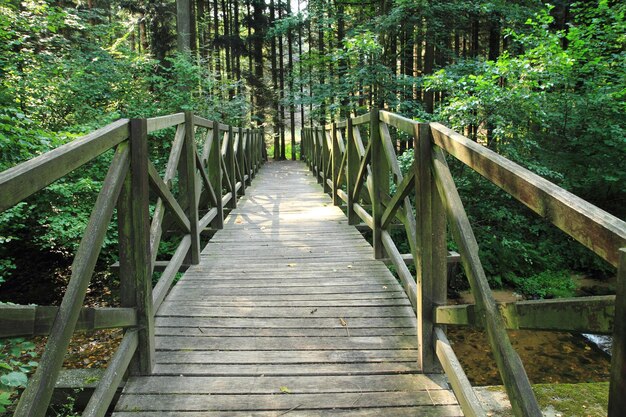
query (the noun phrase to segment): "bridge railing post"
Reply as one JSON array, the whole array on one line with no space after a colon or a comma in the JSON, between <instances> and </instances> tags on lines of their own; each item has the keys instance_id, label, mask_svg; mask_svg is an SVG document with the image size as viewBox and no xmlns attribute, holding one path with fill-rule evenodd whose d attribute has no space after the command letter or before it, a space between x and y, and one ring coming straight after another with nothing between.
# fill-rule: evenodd
<instances>
[{"instance_id":1,"label":"bridge railing post","mask_svg":"<svg viewBox=\"0 0 626 417\"><path fill-rule=\"evenodd\" d=\"M619 249L619 263L617 277L615 307L615 318L613 334L613 340L611 360L611 373L609 393L608 417L615 417L622 416L626 407L626 320L623 319L626 315L626 248Z\"/></svg>"},{"instance_id":2,"label":"bridge railing post","mask_svg":"<svg viewBox=\"0 0 626 417\"><path fill-rule=\"evenodd\" d=\"M259 144L259 156L257 168L257 171L263 161L267 161L268 160L267 149L265 145L265 135L264 128L262 125L260 131Z\"/></svg>"},{"instance_id":3,"label":"bridge railing post","mask_svg":"<svg viewBox=\"0 0 626 417\"><path fill-rule=\"evenodd\" d=\"M211 148L208 159L207 169L208 173L208 177L212 187L215 192L217 199L217 206L216 204L217 213L211 224L213 229L223 229L224 218L221 194L222 186L221 143L221 137L219 129L219 123L214 120L212 131L213 138L210 146Z\"/></svg>"},{"instance_id":4,"label":"bridge railing post","mask_svg":"<svg viewBox=\"0 0 626 417\"><path fill-rule=\"evenodd\" d=\"M433 313L435 306L446 304L447 276L446 217L443 203L436 186L434 177L431 170L432 152L432 139L429 123L421 123L416 125L414 134L415 142L414 155L416 175L415 187L417 220L416 226L417 248L418 258L416 263L417 267L417 313L418 361L419 365L424 372L438 372L440 368L434 348L435 344L434 331L434 318Z\"/></svg>"},{"instance_id":5,"label":"bridge railing post","mask_svg":"<svg viewBox=\"0 0 626 417\"><path fill-rule=\"evenodd\" d=\"M235 163L234 146L234 142L233 127L229 125L228 128L228 140L226 148L225 162L225 166L230 180L230 187L231 199L227 204L229 208L234 209L236 208L237 200L236 181L237 183Z\"/></svg>"},{"instance_id":6,"label":"bridge railing post","mask_svg":"<svg viewBox=\"0 0 626 417\"><path fill-rule=\"evenodd\" d=\"M130 138L131 160L130 171L122 188L118 203L118 219L120 254L120 295L122 307L134 307L137 311L138 345L135 355L129 366L130 373L136 375L146 375L151 374L155 361L154 314L152 300L152 290L150 240L149 192L147 124L146 119L130 119Z\"/></svg>"},{"instance_id":7,"label":"bridge railing post","mask_svg":"<svg viewBox=\"0 0 626 417\"><path fill-rule=\"evenodd\" d=\"M346 175L346 182L348 199L347 204L347 214L349 225L356 225L360 223L360 219L354 210L354 196L353 196L358 174L360 159L354 137L352 119L348 116L347 123L347 141L345 150L347 154Z\"/></svg>"},{"instance_id":8,"label":"bridge railing post","mask_svg":"<svg viewBox=\"0 0 626 417\"><path fill-rule=\"evenodd\" d=\"M186 110L185 115L185 135L182 154L179 164L179 185L183 198L181 199L185 208L185 213L188 217L190 224L191 247L186 260L190 264L198 264L200 260L200 238L198 204L198 194L195 157L196 151L194 121L194 116L192 112Z\"/></svg>"},{"instance_id":9,"label":"bridge railing post","mask_svg":"<svg viewBox=\"0 0 626 417\"><path fill-rule=\"evenodd\" d=\"M371 158L372 179L373 191L372 211L373 225L373 239L374 255L376 259L384 258L385 254L384 246L382 240L382 216L384 211L383 198L389 194L389 165L385 155L384 149L380 133L379 108L373 108L370 112L370 124Z\"/></svg>"},{"instance_id":10,"label":"bridge railing post","mask_svg":"<svg viewBox=\"0 0 626 417\"><path fill-rule=\"evenodd\" d=\"M331 135L332 151L331 153L332 157L332 162L332 196L334 206L339 206L342 201L337 193L338 187L339 171L341 163L341 155L338 140L337 129L337 125L335 121L332 125Z\"/></svg>"},{"instance_id":11,"label":"bridge railing post","mask_svg":"<svg viewBox=\"0 0 626 417\"><path fill-rule=\"evenodd\" d=\"M239 174L241 183L241 187L239 191L239 195L243 196L245 193L246 182L245 177L246 173L245 172L244 138L244 131L242 127L238 127L238 136L236 157L237 161L237 170Z\"/></svg>"},{"instance_id":12,"label":"bridge railing post","mask_svg":"<svg viewBox=\"0 0 626 417\"><path fill-rule=\"evenodd\" d=\"M323 173L323 162L324 164L323 146L321 140L322 135L320 133L320 127L315 127L314 131L316 146L316 176L317 182L321 184L323 181L323 175L320 175L320 172Z\"/></svg>"}]
</instances>

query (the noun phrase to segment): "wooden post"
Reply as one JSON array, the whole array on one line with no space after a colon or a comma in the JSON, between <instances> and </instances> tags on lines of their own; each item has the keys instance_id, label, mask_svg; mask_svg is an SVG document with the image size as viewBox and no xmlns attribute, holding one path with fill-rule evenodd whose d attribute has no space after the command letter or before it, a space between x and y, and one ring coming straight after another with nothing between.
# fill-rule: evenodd
<instances>
[{"instance_id":1,"label":"wooden post","mask_svg":"<svg viewBox=\"0 0 626 417\"><path fill-rule=\"evenodd\" d=\"M213 138L209 155L207 167L208 175L210 181L217 198L217 214L211 224L212 228L217 229L222 229L223 227L224 216L221 195L222 197L222 188L221 143L219 131L219 122L213 122Z\"/></svg>"},{"instance_id":2,"label":"wooden post","mask_svg":"<svg viewBox=\"0 0 626 417\"><path fill-rule=\"evenodd\" d=\"M327 179L329 179L332 175L326 175L332 172L332 147L328 143L326 126L322 126L320 129L322 148L323 163L322 164L322 183L324 192L328 194L332 193L332 187L328 183Z\"/></svg>"},{"instance_id":3,"label":"wooden post","mask_svg":"<svg viewBox=\"0 0 626 417\"><path fill-rule=\"evenodd\" d=\"M611 364L611 374L609 394L608 417L616 417L623 416L626 409L626 248L619 249L619 260L616 289L615 310Z\"/></svg>"},{"instance_id":4,"label":"wooden post","mask_svg":"<svg viewBox=\"0 0 626 417\"><path fill-rule=\"evenodd\" d=\"M245 172L245 164L244 145L243 147L244 141L243 128L239 126L238 130L238 134L239 140L238 139L237 159L238 171L240 175L241 183L241 187L239 191L239 195L243 196L245 193L246 182L245 177L246 173Z\"/></svg>"},{"instance_id":5,"label":"wooden post","mask_svg":"<svg viewBox=\"0 0 626 417\"><path fill-rule=\"evenodd\" d=\"M433 310L436 305L442 305L446 303L447 277L446 221L444 206L435 185L431 169L432 142L429 124L425 123L416 125L414 135L416 143L414 150L414 168L416 172L416 180L415 184L416 196L417 228L416 232L417 242L417 275L416 279L418 291L417 308L418 363L423 372L436 372L440 370L434 347L434 337Z\"/></svg>"},{"instance_id":6,"label":"wooden post","mask_svg":"<svg viewBox=\"0 0 626 417\"><path fill-rule=\"evenodd\" d=\"M383 197L388 195L389 191L389 169L384 150L380 134L379 119L379 108L372 108L370 115L370 137L372 153L371 156L372 181L373 190L372 215L374 224L373 233L373 239L374 255L376 259L385 258L385 253L382 241L382 228L381 226L384 209L382 202Z\"/></svg>"},{"instance_id":7,"label":"wooden post","mask_svg":"<svg viewBox=\"0 0 626 417\"><path fill-rule=\"evenodd\" d=\"M247 163L245 167L245 173L248 177L246 184L248 187L251 183L253 176L252 163L253 165L252 154L252 136L253 134L251 129L247 128L245 131L245 154Z\"/></svg>"},{"instance_id":8,"label":"wooden post","mask_svg":"<svg viewBox=\"0 0 626 417\"><path fill-rule=\"evenodd\" d=\"M122 196L126 203L120 202L125 205L130 204L127 216L123 222L128 222L120 231L120 240L128 243L124 249L128 252L120 257L120 278L123 290L122 301L133 305L121 305L125 307L133 307L137 308L138 333L139 339L137 351L130 367L131 374L140 375L150 375L154 365L155 348L154 335L154 314L152 302L152 280L151 274L149 194L147 129L147 119L130 119L130 133L131 161L129 194Z\"/></svg>"},{"instance_id":9,"label":"wooden post","mask_svg":"<svg viewBox=\"0 0 626 417\"><path fill-rule=\"evenodd\" d=\"M355 212L353 204L355 203L353 196L359 168L360 159L354 138L354 132L351 118L347 118L347 142L346 146L347 158L347 162L346 169L348 202L347 203L347 215L349 224L354 225L359 224L361 220Z\"/></svg>"},{"instance_id":10,"label":"wooden post","mask_svg":"<svg viewBox=\"0 0 626 417\"><path fill-rule=\"evenodd\" d=\"M267 151L265 144L265 140L264 127L262 126L260 131L259 144L259 157L258 161L257 170L259 169L262 162L268 160Z\"/></svg>"},{"instance_id":11,"label":"wooden post","mask_svg":"<svg viewBox=\"0 0 626 417\"><path fill-rule=\"evenodd\" d=\"M338 183L339 171L341 163L341 155L338 141L337 132L337 126L335 122L332 125L331 137L332 147L332 180L333 184L332 189L332 194L333 204L336 206L340 206L342 201L337 194L338 187Z\"/></svg>"},{"instance_id":12,"label":"wooden post","mask_svg":"<svg viewBox=\"0 0 626 417\"><path fill-rule=\"evenodd\" d=\"M320 141L321 141L320 128L316 126L314 133L317 146L316 172L316 176L317 182L321 184L323 181L323 176L324 168L323 170L324 159L323 150L323 146ZM322 173L322 175L319 174Z\"/></svg>"},{"instance_id":13,"label":"wooden post","mask_svg":"<svg viewBox=\"0 0 626 417\"><path fill-rule=\"evenodd\" d=\"M301 161L305 161L305 155L304 157L305 148L304 137L302 131L302 129L300 129L300 159Z\"/></svg>"},{"instance_id":14,"label":"wooden post","mask_svg":"<svg viewBox=\"0 0 626 417\"><path fill-rule=\"evenodd\" d=\"M235 161L234 148L234 143L233 128L229 124L228 129L228 143L226 149L225 161L226 168L228 172L228 176L230 180L231 189L229 190L232 194L232 198L230 200L227 204L228 207L235 210L237 201L236 184L237 180L236 175Z\"/></svg>"},{"instance_id":15,"label":"wooden post","mask_svg":"<svg viewBox=\"0 0 626 417\"><path fill-rule=\"evenodd\" d=\"M198 264L200 260L200 234L198 222L198 197L196 179L196 171L195 156L196 152L195 145L195 135L193 117L193 112L185 111L185 136L182 155L179 164L179 179L181 192L185 194L186 208L185 213L188 217L190 222L191 246L190 250L186 258L186 263L191 264Z\"/></svg>"}]
</instances>

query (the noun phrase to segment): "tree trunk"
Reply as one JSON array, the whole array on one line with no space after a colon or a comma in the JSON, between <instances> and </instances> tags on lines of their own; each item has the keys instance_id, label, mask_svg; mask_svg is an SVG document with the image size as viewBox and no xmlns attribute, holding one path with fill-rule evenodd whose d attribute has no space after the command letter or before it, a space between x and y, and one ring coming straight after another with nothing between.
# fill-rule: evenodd
<instances>
[{"instance_id":1,"label":"tree trunk","mask_svg":"<svg viewBox=\"0 0 626 417\"><path fill-rule=\"evenodd\" d=\"M179 52L184 53L189 53L191 49L190 39L191 37L191 27L192 23L191 18L191 4L190 0L176 0L176 15L177 43Z\"/></svg>"}]
</instances>

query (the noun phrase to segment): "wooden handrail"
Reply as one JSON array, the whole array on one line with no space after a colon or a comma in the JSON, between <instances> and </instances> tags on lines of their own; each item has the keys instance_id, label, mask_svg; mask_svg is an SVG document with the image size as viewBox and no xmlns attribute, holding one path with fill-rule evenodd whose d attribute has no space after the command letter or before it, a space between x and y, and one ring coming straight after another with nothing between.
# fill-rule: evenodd
<instances>
[{"instance_id":1,"label":"wooden handrail","mask_svg":"<svg viewBox=\"0 0 626 417\"><path fill-rule=\"evenodd\" d=\"M435 330L436 324L471 325L486 328L490 344L516 416L541 416L521 362L510 344L504 328L525 328L613 333L617 346L626 344L626 332L623 320L617 321L616 310L626 311L626 289L616 297L583 297L573 300L549 300L496 304L481 266L475 239L445 159L444 150L476 171L619 269L620 289L626 288L626 259L620 265L620 248L626 247L626 223L512 162L438 123L422 123L388 111L374 109L363 115L349 118L321 128L303 128L302 133L302 157L337 205L345 203L349 224L357 225L362 220L372 230L375 256L381 259L384 254L394 266L417 315L419 360L423 370L435 370L436 355L450 376L464 412L468 415L483 415L464 376L441 328ZM446 306L446 220L445 210L462 259L477 305ZM611 410L623 409L626 403L626 383L620 373L626 358L626 350L617 347L612 357ZM399 168L390 126L413 137L415 145L415 164L409 175L404 176ZM418 276L412 278L405 267L406 260L399 252L389 231L397 222L404 224ZM364 146L359 127L369 122L369 135ZM331 131L328 147L320 132ZM389 177L398 188L389 196ZM414 191L416 198L415 208L408 198ZM325 175L329 162L333 166L332 175ZM339 141L345 131L346 145Z\"/></svg>"},{"instance_id":2,"label":"wooden handrail","mask_svg":"<svg viewBox=\"0 0 626 417\"><path fill-rule=\"evenodd\" d=\"M39 417L45 415L71 336L76 331L110 328L125 328L126 332L122 342L112 359L84 414L88 416L103 416L126 370L136 374L150 374L154 360L154 314L183 265L199 263L200 235L209 224L214 228L222 228L225 202L232 208L264 161L262 129L238 129L233 137L233 127L204 119L187 112L145 119L120 120L49 152L0 173L0 211L7 209L112 148L116 150L72 265L72 276L60 307L36 306L0 306L0 336L49 335L48 342L36 371L19 401L15 416ZM83 308L82 304L113 212L117 206L120 254L121 308ZM172 127L176 128L167 164L162 175L149 158L148 133ZM152 280L160 241L164 230L172 231L170 225L175 225L182 238L153 291ZM152 219L149 212L150 190L157 197ZM196 150L196 134L202 135L202 151ZM176 197L171 189L177 178L178 192ZM223 194L222 184L228 184L229 189Z\"/></svg>"}]
</instances>

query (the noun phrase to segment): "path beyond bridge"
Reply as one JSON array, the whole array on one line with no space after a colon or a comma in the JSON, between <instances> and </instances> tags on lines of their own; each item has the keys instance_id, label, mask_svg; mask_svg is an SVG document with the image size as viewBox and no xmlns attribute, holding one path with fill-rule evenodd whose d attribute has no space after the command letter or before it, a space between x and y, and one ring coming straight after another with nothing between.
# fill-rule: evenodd
<instances>
[{"instance_id":1,"label":"path beyond bridge","mask_svg":"<svg viewBox=\"0 0 626 417\"><path fill-rule=\"evenodd\" d=\"M282 415L326 415L377 416L383 415L460 416L462 412L443 374L421 374L417 368L416 316L404 291L383 263L373 258L372 248L327 195L322 193L314 177L301 162L266 163L238 205L202 252L200 264L190 267L156 312L156 365L152 376L130 377L116 406L115 417L239 415L277 416Z\"/></svg>"}]
</instances>

